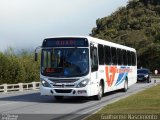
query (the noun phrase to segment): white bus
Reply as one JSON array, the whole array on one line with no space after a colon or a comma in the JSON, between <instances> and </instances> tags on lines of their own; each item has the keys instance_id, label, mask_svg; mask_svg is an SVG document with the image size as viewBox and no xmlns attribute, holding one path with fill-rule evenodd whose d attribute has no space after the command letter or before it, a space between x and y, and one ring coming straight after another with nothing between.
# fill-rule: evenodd
<instances>
[{"instance_id":1,"label":"white bus","mask_svg":"<svg viewBox=\"0 0 160 120\"><path fill-rule=\"evenodd\" d=\"M57 100L61 99L65 96L94 96L97 101L101 99L104 93L115 90L122 89L123 91L127 91L128 87L132 85L137 82L137 67L136 50L132 48L114 43L107 41L95 38L88 36L87 37L83 36L79 37L75 36L68 37L58 37L46 38L43 42L41 47L41 61L40 80L41 84L40 87L40 91L41 95L47 95L54 96ZM37 48L35 51L35 60L37 60Z\"/></svg>"}]
</instances>

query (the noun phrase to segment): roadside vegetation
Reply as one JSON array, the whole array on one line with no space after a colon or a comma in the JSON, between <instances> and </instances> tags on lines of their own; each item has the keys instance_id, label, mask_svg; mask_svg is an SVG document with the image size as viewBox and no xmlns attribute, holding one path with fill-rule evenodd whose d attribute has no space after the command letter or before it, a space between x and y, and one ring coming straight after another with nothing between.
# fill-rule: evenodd
<instances>
[{"instance_id":1,"label":"roadside vegetation","mask_svg":"<svg viewBox=\"0 0 160 120\"><path fill-rule=\"evenodd\" d=\"M117 43L135 48L136 48L137 52L138 60L138 67L144 67L149 68L152 72L156 69L159 69L160 72L160 0L129 0L129 1L126 7L122 7L120 8L115 12L108 16L96 20L96 27L92 29L92 33L90 34L91 36L111 41Z\"/></svg>"},{"instance_id":2,"label":"roadside vegetation","mask_svg":"<svg viewBox=\"0 0 160 120\"><path fill-rule=\"evenodd\" d=\"M160 115L160 91L159 93L160 88L160 84L159 84L156 86L152 87L148 89L123 99L116 102L108 105L106 106L102 109L96 113L89 117L84 120L98 120L102 119L102 115L103 116L106 114L115 115L119 115L136 114L155 114Z\"/></svg>"},{"instance_id":3,"label":"roadside vegetation","mask_svg":"<svg viewBox=\"0 0 160 120\"><path fill-rule=\"evenodd\" d=\"M35 81L39 81L39 62L34 62L34 56L33 52L30 52L26 50L22 50L16 54L12 48L8 48L4 53L0 52L0 84L4 84L5 83L9 84L18 83L23 83Z\"/></svg>"}]
</instances>

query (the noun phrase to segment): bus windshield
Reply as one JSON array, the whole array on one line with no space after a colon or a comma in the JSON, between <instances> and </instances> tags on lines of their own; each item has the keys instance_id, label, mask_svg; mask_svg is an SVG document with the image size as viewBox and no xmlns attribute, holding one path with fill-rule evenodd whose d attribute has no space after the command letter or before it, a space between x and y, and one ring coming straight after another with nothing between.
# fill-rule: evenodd
<instances>
[{"instance_id":1,"label":"bus windshield","mask_svg":"<svg viewBox=\"0 0 160 120\"><path fill-rule=\"evenodd\" d=\"M53 77L78 77L83 76L88 74L89 70L89 52L88 48L54 48L50 49L43 49L42 52L41 70L42 75Z\"/></svg>"}]
</instances>

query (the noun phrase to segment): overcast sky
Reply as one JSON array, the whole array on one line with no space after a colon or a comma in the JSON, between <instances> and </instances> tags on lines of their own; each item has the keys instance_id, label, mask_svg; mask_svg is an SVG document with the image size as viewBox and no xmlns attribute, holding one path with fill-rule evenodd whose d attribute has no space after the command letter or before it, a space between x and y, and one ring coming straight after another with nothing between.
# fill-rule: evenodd
<instances>
[{"instance_id":1,"label":"overcast sky","mask_svg":"<svg viewBox=\"0 0 160 120\"><path fill-rule=\"evenodd\" d=\"M90 35L92 28L96 26L96 20L109 15L120 8L118 7L126 6L128 0L0 0L0 51L4 51L7 47L11 47L21 49L32 49L40 45L45 37L53 36L70 35Z\"/></svg>"}]
</instances>

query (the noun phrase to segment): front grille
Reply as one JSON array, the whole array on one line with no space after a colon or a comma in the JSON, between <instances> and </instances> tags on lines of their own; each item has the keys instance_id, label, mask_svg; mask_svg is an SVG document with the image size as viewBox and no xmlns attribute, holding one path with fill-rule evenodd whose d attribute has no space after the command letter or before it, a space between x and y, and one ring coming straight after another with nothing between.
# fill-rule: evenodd
<instances>
[{"instance_id":1,"label":"front grille","mask_svg":"<svg viewBox=\"0 0 160 120\"><path fill-rule=\"evenodd\" d=\"M56 83L73 83L77 81L78 80L80 79L52 79L50 78L49 80Z\"/></svg>"},{"instance_id":2,"label":"front grille","mask_svg":"<svg viewBox=\"0 0 160 120\"><path fill-rule=\"evenodd\" d=\"M56 93L71 93L73 91L71 89L61 90L63 89L55 89Z\"/></svg>"},{"instance_id":3,"label":"front grille","mask_svg":"<svg viewBox=\"0 0 160 120\"><path fill-rule=\"evenodd\" d=\"M143 78L145 76L143 75L138 75L138 78Z\"/></svg>"},{"instance_id":4,"label":"front grille","mask_svg":"<svg viewBox=\"0 0 160 120\"><path fill-rule=\"evenodd\" d=\"M65 88L66 87L74 87L74 85L56 85L52 84L53 87Z\"/></svg>"}]
</instances>

